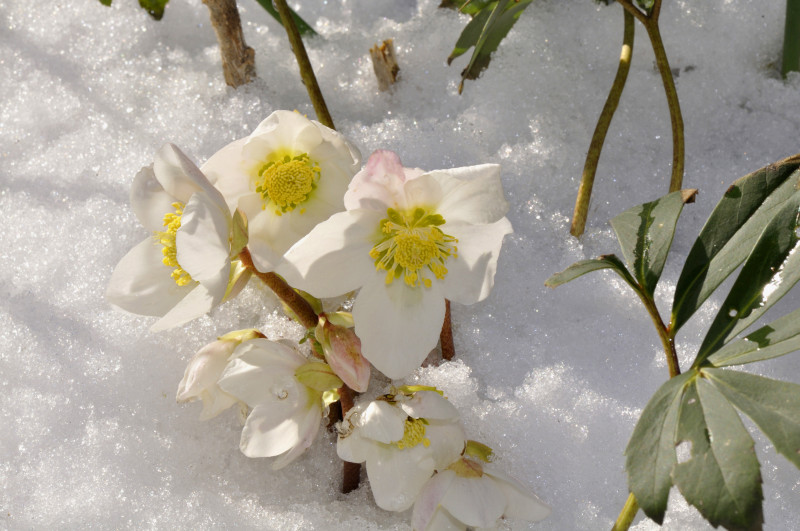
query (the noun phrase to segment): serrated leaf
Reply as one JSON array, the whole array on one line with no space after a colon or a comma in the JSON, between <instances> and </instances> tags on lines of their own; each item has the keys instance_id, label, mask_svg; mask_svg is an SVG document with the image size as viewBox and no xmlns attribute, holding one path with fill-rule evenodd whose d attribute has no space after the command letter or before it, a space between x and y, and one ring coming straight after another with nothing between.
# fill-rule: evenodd
<instances>
[{"instance_id":1,"label":"serrated leaf","mask_svg":"<svg viewBox=\"0 0 800 531\"><path fill-rule=\"evenodd\" d=\"M140 6L147 11L152 18L156 20L161 20L164 13L165 7L169 0L139 0Z\"/></svg>"},{"instance_id":2,"label":"serrated leaf","mask_svg":"<svg viewBox=\"0 0 800 531\"><path fill-rule=\"evenodd\" d=\"M754 451L754 443L735 410L725 398L713 385L701 378L697 378L685 390L681 403L678 422L678 444L691 444L691 457L677 464L673 472L673 479L687 502L696 507L704 517L715 527L721 525L730 530L760 530L763 524L761 479L758 461Z\"/></svg>"},{"instance_id":3,"label":"serrated leaf","mask_svg":"<svg viewBox=\"0 0 800 531\"><path fill-rule=\"evenodd\" d=\"M301 35L314 36L318 35L316 31L293 10L289 7L293 19L298 30ZM271 0L256 0L279 24L283 25L280 15L273 5Z\"/></svg>"},{"instance_id":4,"label":"serrated leaf","mask_svg":"<svg viewBox=\"0 0 800 531\"><path fill-rule=\"evenodd\" d=\"M686 322L711 294L745 259L766 224L783 202L793 194L800 179L800 154L756 171L734 182L717 205L702 229L687 258L676 287L671 318L671 332L673 336Z\"/></svg>"},{"instance_id":5,"label":"serrated leaf","mask_svg":"<svg viewBox=\"0 0 800 531\"><path fill-rule=\"evenodd\" d=\"M638 287L635 280L628 271L620 260L614 254L601 256L596 259L583 260L573 264L563 271L555 274L548 278L545 282L545 286L552 288L557 287L583 275L590 272L603 269L611 269L617 273L633 288L638 291Z\"/></svg>"},{"instance_id":6,"label":"serrated leaf","mask_svg":"<svg viewBox=\"0 0 800 531\"><path fill-rule=\"evenodd\" d=\"M708 357L707 361L716 367L740 365L777 357L800 350L800 308L791 313L769 324L762 327L745 337L727 344Z\"/></svg>"},{"instance_id":7,"label":"serrated leaf","mask_svg":"<svg viewBox=\"0 0 800 531\"><path fill-rule=\"evenodd\" d=\"M764 377L732 370L714 369L703 369L704 373L713 380L717 387L737 408L748 416L772 442L776 450L800 469L800 385L771 379Z\"/></svg>"},{"instance_id":8,"label":"serrated leaf","mask_svg":"<svg viewBox=\"0 0 800 531\"><path fill-rule=\"evenodd\" d=\"M645 292L652 296L662 272L673 238L677 221L681 213L684 204L692 200L696 194L696 190L673 192L654 201L634 207L614 217L610 222L616 234L628 267Z\"/></svg>"},{"instance_id":9,"label":"serrated leaf","mask_svg":"<svg viewBox=\"0 0 800 531\"><path fill-rule=\"evenodd\" d=\"M800 192L796 192L784 203L780 210L764 229L746 261L728 296L721 307L702 343L693 366L698 367L711 354L737 334L755 321L800 280L800 237L798 237L798 227L800 223Z\"/></svg>"},{"instance_id":10,"label":"serrated leaf","mask_svg":"<svg viewBox=\"0 0 800 531\"><path fill-rule=\"evenodd\" d=\"M670 488L672 484L671 473L676 462L675 439L679 408L685 385L696 373L685 373L669 380L659 388L648 403L638 421L625 451L629 490L635 495L640 507L648 517L662 525L667 505Z\"/></svg>"}]
</instances>

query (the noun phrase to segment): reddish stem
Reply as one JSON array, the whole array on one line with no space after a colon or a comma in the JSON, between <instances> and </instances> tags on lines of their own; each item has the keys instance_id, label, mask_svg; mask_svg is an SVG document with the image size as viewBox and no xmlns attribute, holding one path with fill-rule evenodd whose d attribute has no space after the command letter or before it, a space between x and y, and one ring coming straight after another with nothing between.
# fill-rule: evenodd
<instances>
[{"instance_id":1,"label":"reddish stem","mask_svg":"<svg viewBox=\"0 0 800 531\"><path fill-rule=\"evenodd\" d=\"M442 356L443 359L448 361L453 359L455 355L455 350L452 329L451 316L450 301L445 298L445 315L440 337Z\"/></svg>"},{"instance_id":2,"label":"reddish stem","mask_svg":"<svg viewBox=\"0 0 800 531\"><path fill-rule=\"evenodd\" d=\"M343 461L343 477L342 492L346 494L358 488L360 479L361 464ZM342 418L344 418L347 413L354 405L354 391L345 385L340 390L340 399Z\"/></svg>"}]
</instances>

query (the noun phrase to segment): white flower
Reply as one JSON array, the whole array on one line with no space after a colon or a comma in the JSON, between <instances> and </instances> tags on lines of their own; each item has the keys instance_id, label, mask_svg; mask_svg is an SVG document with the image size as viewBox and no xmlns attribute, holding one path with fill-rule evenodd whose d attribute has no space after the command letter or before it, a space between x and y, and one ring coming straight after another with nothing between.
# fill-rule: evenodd
<instances>
[{"instance_id":1,"label":"white flower","mask_svg":"<svg viewBox=\"0 0 800 531\"><path fill-rule=\"evenodd\" d=\"M273 271L288 248L311 230L314 226L334 213L344 209L343 196L352 177L360 167L361 157L357 149L339 133L295 112L277 110L268 117L247 137L233 142L212 156L201 168L213 180L227 201L231 209L240 208L249 221L250 239L248 246L256 267L263 272Z\"/></svg>"},{"instance_id":2,"label":"white flower","mask_svg":"<svg viewBox=\"0 0 800 531\"><path fill-rule=\"evenodd\" d=\"M339 396L331 396L331 390L341 387L342 383L323 362L307 362L305 357L287 345L262 339L254 339L243 343L236 349L218 384L221 389L245 403L252 408L243 428L240 444L241 451L249 457L269 457L280 456L273 464L274 469L282 468L299 456L311 445L319 429L325 407Z\"/></svg>"},{"instance_id":3,"label":"white flower","mask_svg":"<svg viewBox=\"0 0 800 531\"><path fill-rule=\"evenodd\" d=\"M142 315L161 316L151 330L161 330L182 324L206 313L240 290L249 277L240 267L231 265L231 214L222 196L194 164L175 145L167 144L157 152L153 166L143 168L135 177L131 191L132 208L144 228L152 232L152 236L136 246L123 257L112 274L106 294L111 303L127 311Z\"/></svg>"},{"instance_id":4,"label":"white flower","mask_svg":"<svg viewBox=\"0 0 800 531\"><path fill-rule=\"evenodd\" d=\"M318 297L331 297L361 288L353 308L356 333L361 340L363 355L379 370L391 378L403 378L417 368L437 343L444 318L446 298L464 304L472 304L487 297L493 285L497 261L503 237L513 230L504 215L509 207L503 196L499 166L493 164L427 172L403 168L396 154L378 150L370 158L365 168L355 176L345 197L347 211L335 214L319 225L286 253L286 263L278 271L293 285Z\"/></svg>"},{"instance_id":5,"label":"white flower","mask_svg":"<svg viewBox=\"0 0 800 531\"><path fill-rule=\"evenodd\" d=\"M242 342L265 336L255 330L249 329L229 333L199 350L187 365L183 378L180 382L176 398L179 403L191 402L200 399L204 405L199 420L206 420L211 419L238 402L236 398L222 390L217 384L234 351Z\"/></svg>"},{"instance_id":6,"label":"white flower","mask_svg":"<svg viewBox=\"0 0 800 531\"><path fill-rule=\"evenodd\" d=\"M341 425L337 448L338 457L346 461L358 463L365 462L370 485L377 505L385 510L402 511L410 508L419 491L436 469L445 467L459 456L464 448L464 433L459 423L457 410L437 392L431 388L406 387L398 389L395 395L387 395L371 402L358 404L347 413Z\"/></svg>"},{"instance_id":7,"label":"white flower","mask_svg":"<svg viewBox=\"0 0 800 531\"><path fill-rule=\"evenodd\" d=\"M415 503L412 515L412 524L415 531L465 530L470 527L479 528L495 527L498 519L502 517L536 522L544 519L551 513L550 508L535 495L514 479L490 468L488 464L464 457L451 464L447 469L440 471L427 482L421 490Z\"/></svg>"}]
</instances>

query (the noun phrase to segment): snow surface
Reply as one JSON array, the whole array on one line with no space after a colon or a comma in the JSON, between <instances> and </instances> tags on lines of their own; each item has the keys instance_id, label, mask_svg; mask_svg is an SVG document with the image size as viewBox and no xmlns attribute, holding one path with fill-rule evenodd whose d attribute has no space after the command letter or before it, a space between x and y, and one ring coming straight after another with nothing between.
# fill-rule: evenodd
<instances>
[{"instance_id":1,"label":"snow surface","mask_svg":"<svg viewBox=\"0 0 800 531\"><path fill-rule=\"evenodd\" d=\"M161 23L151 20L134 0L116 0L110 9L93 0L33 2L1 0L0 9L0 218L6 228L0 235L0 529L407 529L410 516L376 509L367 485L346 497L338 492L339 470L332 434L326 434L295 465L273 473L269 459L247 459L238 450L240 427L233 412L201 424L198 404L178 406L173 399L187 360L201 345L230 330L257 325L270 336L300 337L301 330L283 317L273 297L253 281L239 298L183 328L156 335L148 332L153 319L124 314L108 306L102 295L115 263L145 236L127 202L130 182L164 142L175 142L200 163L229 141L246 135L274 109L296 109L313 116L283 30L252 0L239 0L248 44L255 48L259 81L235 91L224 84L215 39L201 0L172 0ZM579 242L568 236L569 220L589 138L616 69L623 18L619 6L600 7L587 0L542 0L530 6L480 79L455 94L465 56L448 68L444 61L467 20L429 0L331 0L293 2L323 37L309 40L309 52L338 128L368 154L379 147L397 151L406 165L432 169L491 162L501 163L515 234L505 240L494 292L483 304L453 307L457 362L420 370L414 381L440 386L464 415L467 434L496 448L501 468L514 474L554 507L552 517L538 525L504 521L504 529L609 529L627 496L623 451L642 407L668 374L659 341L637 298L610 274L595 273L553 291L543 287L544 279L575 261L618 250L607 220L625 209L667 192L671 158L669 116L648 40L639 25L630 78L602 156L586 236ZM683 258L716 201L735 178L800 151L800 75L783 82L776 73L783 32L783 2L665 1L661 25L683 108L687 142L686 185L702 190L697 203L686 208L657 296L663 311L668 308ZM766 530L800 529L800 473L757 433L757 451L764 479ZM367 52L372 43L394 37L402 78L393 94L378 93ZM688 365L714 313L717 296L678 337L682 364ZM706 529L710 526L673 489L665 530ZM800 356L792 355L755 367L764 375L800 382ZM781 303L779 312L800 306L796 293ZM656 528L639 514L634 530Z\"/></svg>"}]
</instances>

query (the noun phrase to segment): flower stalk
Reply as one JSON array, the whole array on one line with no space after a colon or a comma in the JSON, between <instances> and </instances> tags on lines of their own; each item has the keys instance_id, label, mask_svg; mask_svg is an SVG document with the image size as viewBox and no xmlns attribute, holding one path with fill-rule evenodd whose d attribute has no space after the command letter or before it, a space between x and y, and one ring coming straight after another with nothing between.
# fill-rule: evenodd
<instances>
[{"instance_id":1,"label":"flower stalk","mask_svg":"<svg viewBox=\"0 0 800 531\"><path fill-rule=\"evenodd\" d=\"M208 8L210 13L210 19L219 43L224 77L227 84L234 88L250 82L256 77L255 62L254 63L255 51L245 43L236 0L202 0Z\"/></svg>"},{"instance_id":2,"label":"flower stalk","mask_svg":"<svg viewBox=\"0 0 800 531\"><path fill-rule=\"evenodd\" d=\"M611 531L623 531L628 530L639 509L638 503L633 493L630 493L627 500L614 525Z\"/></svg>"},{"instance_id":3,"label":"flower stalk","mask_svg":"<svg viewBox=\"0 0 800 531\"><path fill-rule=\"evenodd\" d=\"M800 0L787 0L782 67L781 71L784 78L791 71L800 71Z\"/></svg>"},{"instance_id":4,"label":"flower stalk","mask_svg":"<svg viewBox=\"0 0 800 531\"><path fill-rule=\"evenodd\" d=\"M342 493L346 494L358 488L360 481L361 464L343 461L343 472ZM343 419L346 414L354 406L354 394L352 390L345 385L340 390L340 396L341 414Z\"/></svg>"}]
</instances>

